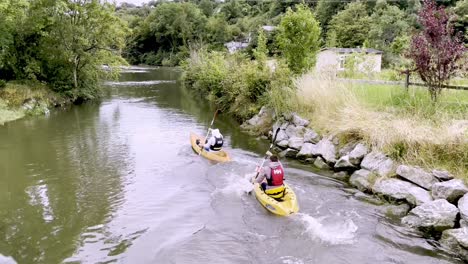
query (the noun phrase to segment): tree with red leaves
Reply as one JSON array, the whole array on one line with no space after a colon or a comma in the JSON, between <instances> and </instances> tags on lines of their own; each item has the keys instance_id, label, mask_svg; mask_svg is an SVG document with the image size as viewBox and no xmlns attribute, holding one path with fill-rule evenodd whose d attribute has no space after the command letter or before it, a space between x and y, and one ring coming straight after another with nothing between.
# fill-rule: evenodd
<instances>
[{"instance_id":1,"label":"tree with red leaves","mask_svg":"<svg viewBox=\"0 0 468 264\"><path fill-rule=\"evenodd\" d=\"M444 7L438 7L434 0L424 0L424 4L418 15L418 21L422 27L422 31L413 36L410 47L409 56L414 62L416 66L416 70L424 82L428 87L432 100L436 102L444 84L447 84L460 65L457 61L462 58L466 49L463 44L461 36L455 32L452 23L451 25L452 18L446 11Z\"/></svg>"}]
</instances>

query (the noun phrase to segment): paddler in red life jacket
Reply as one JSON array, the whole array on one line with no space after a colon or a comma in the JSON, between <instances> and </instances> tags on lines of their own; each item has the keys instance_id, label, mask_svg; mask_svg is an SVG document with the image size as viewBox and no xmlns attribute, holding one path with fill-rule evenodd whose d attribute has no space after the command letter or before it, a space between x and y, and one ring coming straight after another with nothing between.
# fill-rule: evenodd
<instances>
[{"instance_id":1,"label":"paddler in red life jacket","mask_svg":"<svg viewBox=\"0 0 468 264\"><path fill-rule=\"evenodd\" d=\"M271 154L271 152L267 152L268 155L270 155L269 164L260 169L260 173L256 180L261 186L265 193L274 198L280 198L284 196L284 192L285 188L283 184L284 178L284 171L283 167L281 163L276 155Z\"/></svg>"},{"instance_id":2,"label":"paddler in red life jacket","mask_svg":"<svg viewBox=\"0 0 468 264\"><path fill-rule=\"evenodd\" d=\"M219 151L222 149L223 143L223 137L219 130L220 129L215 129L211 130L211 137L207 140L205 140L205 144L204 145L199 142L198 139L196 143L201 147L204 147L205 151Z\"/></svg>"}]
</instances>

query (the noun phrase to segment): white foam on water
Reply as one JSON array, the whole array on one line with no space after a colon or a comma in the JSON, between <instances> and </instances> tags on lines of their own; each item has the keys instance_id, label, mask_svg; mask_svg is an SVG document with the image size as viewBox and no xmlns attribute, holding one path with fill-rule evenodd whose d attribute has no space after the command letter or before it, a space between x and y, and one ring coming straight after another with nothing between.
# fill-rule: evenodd
<instances>
[{"instance_id":1,"label":"white foam on water","mask_svg":"<svg viewBox=\"0 0 468 264\"><path fill-rule=\"evenodd\" d=\"M152 85L164 83L174 83L177 81L171 80L153 80L149 81L133 81L115 82L111 81L105 82L105 85L124 86L129 86L148 85Z\"/></svg>"},{"instance_id":2,"label":"white foam on water","mask_svg":"<svg viewBox=\"0 0 468 264\"><path fill-rule=\"evenodd\" d=\"M279 259L281 259L282 263L287 264L304 264L304 260L303 262L302 260L292 256L283 256Z\"/></svg>"},{"instance_id":3,"label":"white foam on water","mask_svg":"<svg viewBox=\"0 0 468 264\"><path fill-rule=\"evenodd\" d=\"M17 263L13 258L9 256L5 256L1 254L0 255L0 264L17 264Z\"/></svg>"},{"instance_id":4,"label":"white foam on water","mask_svg":"<svg viewBox=\"0 0 468 264\"><path fill-rule=\"evenodd\" d=\"M302 213L298 213L299 220L303 223L306 229L305 232L314 239L318 239L324 242L332 245L347 244L351 244L355 242L355 238L356 232L358 228L351 219L347 219L343 222L334 223L330 223L328 220L327 223L322 223L324 219L318 219L311 216L307 214Z\"/></svg>"},{"instance_id":5,"label":"white foam on water","mask_svg":"<svg viewBox=\"0 0 468 264\"><path fill-rule=\"evenodd\" d=\"M223 188L216 189L215 194L217 193L221 193L226 195L233 194L239 197L240 197L249 192L252 191L253 187L252 182L251 184L250 180L254 174L250 173L243 176L242 177L238 175L232 174L226 176L226 180L227 182L225 183Z\"/></svg>"}]
</instances>

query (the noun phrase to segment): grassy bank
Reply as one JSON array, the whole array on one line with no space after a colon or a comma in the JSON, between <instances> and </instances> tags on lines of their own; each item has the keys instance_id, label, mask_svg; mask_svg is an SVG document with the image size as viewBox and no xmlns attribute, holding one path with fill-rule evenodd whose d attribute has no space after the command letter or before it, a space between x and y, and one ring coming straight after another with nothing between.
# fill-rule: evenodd
<instances>
[{"instance_id":1,"label":"grassy bank","mask_svg":"<svg viewBox=\"0 0 468 264\"><path fill-rule=\"evenodd\" d=\"M355 140L361 140L373 147L381 150L396 160L411 165L417 165L429 169L435 168L448 170L461 178L468 179L468 91L444 90L437 104L431 101L429 94L425 88L411 88L407 91L401 86L347 82L322 76L305 75L295 80L281 61L277 63L275 71L271 71L269 67L241 56L202 52L193 54L184 67L185 71L184 81L187 86L204 95L220 108L232 114L242 121L257 113L261 106L266 105L275 109L277 113L294 111L311 120L311 127L322 134L334 134L340 136L342 144Z\"/></svg>"},{"instance_id":2,"label":"grassy bank","mask_svg":"<svg viewBox=\"0 0 468 264\"><path fill-rule=\"evenodd\" d=\"M295 110L312 120L312 126L324 133L335 133L347 141L358 139L366 141L370 145L381 149L395 159L408 164L418 165L427 168L444 168L463 178L468 179L468 95L467 91L444 90L439 102L435 103L431 102L428 92L423 88L411 88L407 93L402 87L396 86L339 82L332 79L319 79L310 75L306 75L297 80L297 102Z\"/></svg>"},{"instance_id":3,"label":"grassy bank","mask_svg":"<svg viewBox=\"0 0 468 264\"><path fill-rule=\"evenodd\" d=\"M22 118L31 115L42 115L48 112L50 107L63 104L65 102L65 98L53 92L44 85L42 84L30 82L26 83L16 82L9 82L2 88L0 88L0 126L7 122Z\"/></svg>"}]
</instances>

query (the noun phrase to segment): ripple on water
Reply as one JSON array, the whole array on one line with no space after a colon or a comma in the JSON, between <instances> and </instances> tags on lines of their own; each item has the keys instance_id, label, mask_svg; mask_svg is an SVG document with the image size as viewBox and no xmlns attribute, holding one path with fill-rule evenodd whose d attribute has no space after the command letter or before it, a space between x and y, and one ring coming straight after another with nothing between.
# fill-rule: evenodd
<instances>
[{"instance_id":1,"label":"ripple on water","mask_svg":"<svg viewBox=\"0 0 468 264\"><path fill-rule=\"evenodd\" d=\"M174 80L152 80L150 81L129 81L119 82L109 81L104 83L105 85L118 86L135 86L152 85L164 83L176 83L176 81Z\"/></svg>"}]
</instances>

